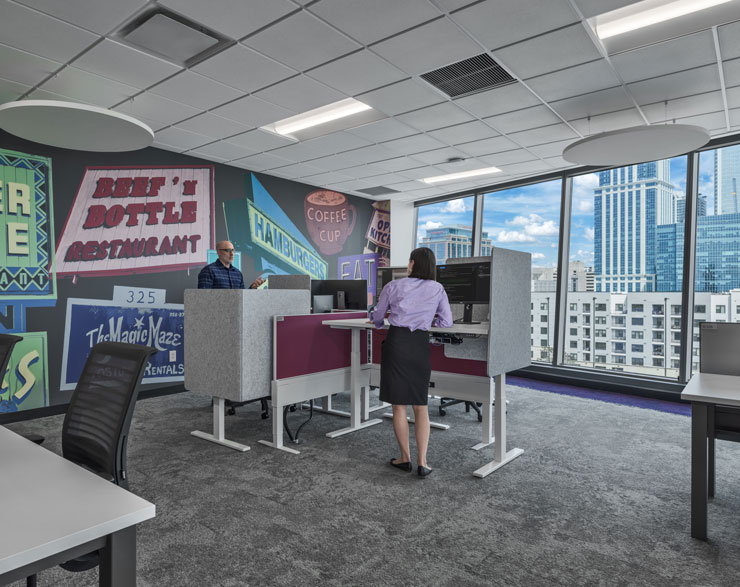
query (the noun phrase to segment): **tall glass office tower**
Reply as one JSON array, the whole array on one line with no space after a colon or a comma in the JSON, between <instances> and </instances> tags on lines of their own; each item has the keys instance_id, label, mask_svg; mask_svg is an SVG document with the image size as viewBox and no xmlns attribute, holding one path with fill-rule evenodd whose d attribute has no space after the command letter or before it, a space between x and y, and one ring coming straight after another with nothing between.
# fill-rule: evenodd
<instances>
[{"instance_id":1,"label":"tall glass office tower","mask_svg":"<svg viewBox=\"0 0 740 587\"><path fill-rule=\"evenodd\" d=\"M675 222L675 199L674 186L670 184L670 160L663 160L624 167L601 172L599 176L599 186L594 191L594 271L596 292L627 292L656 291L656 226Z\"/></svg>"},{"instance_id":2,"label":"tall glass office tower","mask_svg":"<svg viewBox=\"0 0 740 587\"><path fill-rule=\"evenodd\" d=\"M468 257L472 255L472 226L451 225L426 230L426 235L420 239L419 246L429 247L434 252L438 263L450 258ZM486 256L491 254L492 242L487 232L482 232L481 245L481 255Z\"/></svg>"},{"instance_id":3,"label":"tall glass office tower","mask_svg":"<svg viewBox=\"0 0 740 587\"><path fill-rule=\"evenodd\" d=\"M738 190L740 182L740 149L733 147L715 149L714 154L714 215L740 213L738 198Z\"/></svg>"}]
</instances>

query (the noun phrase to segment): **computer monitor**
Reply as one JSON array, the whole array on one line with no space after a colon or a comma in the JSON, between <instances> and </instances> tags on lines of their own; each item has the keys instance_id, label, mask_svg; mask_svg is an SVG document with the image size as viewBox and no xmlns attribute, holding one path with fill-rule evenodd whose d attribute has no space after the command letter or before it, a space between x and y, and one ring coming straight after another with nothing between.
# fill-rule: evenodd
<instances>
[{"instance_id":1,"label":"computer monitor","mask_svg":"<svg viewBox=\"0 0 740 587\"><path fill-rule=\"evenodd\" d=\"M327 313L331 312L333 308L334 296L330 295L314 295L312 298L312 310L314 314L319 313Z\"/></svg>"},{"instance_id":2,"label":"computer monitor","mask_svg":"<svg viewBox=\"0 0 740 587\"><path fill-rule=\"evenodd\" d=\"M313 300L313 296L328 295L333 295L333 308L342 310L347 309L362 310L366 310L368 306L367 280L311 280L311 294Z\"/></svg>"},{"instance_id":3,"label":"computer monitor","mask_svg":"<svg viewBox=\"0 0 740 587\"><path fill-rule=\"evenodd\" d=\"M407 266L401 267L385 267L377 268L376 273L376 287L375 304L378 300L383 288L391 281L407 277Z\"/></svg>"},{"instance_id":4,"label":"computer monitor","mask_svg":"<svg viewBox=\"0 0 740 587\"><path fill-rule=\"evenodd\" d=\"M465 303L463 323L472 323L472 310L473 304L488 304L490 300L491 261L478 261L477 262L446 264L436 266L436 279L444 288L451 303Z\"/></svg>"}]
</instances>

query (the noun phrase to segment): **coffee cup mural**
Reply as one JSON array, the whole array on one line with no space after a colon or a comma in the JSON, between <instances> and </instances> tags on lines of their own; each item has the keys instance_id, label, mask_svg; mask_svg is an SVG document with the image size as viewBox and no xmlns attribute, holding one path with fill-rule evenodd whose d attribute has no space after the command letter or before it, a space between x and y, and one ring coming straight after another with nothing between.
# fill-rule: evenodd
<instances>
[{"instance_id":1,"label":"coffee cup mural","mask_svg":"<svg viewBox=\"0 0 740 587\"><path fill-rule=\"evenodd\" d=\"M346 196L338 192L327 190L317 190L307 195L304 202L304 208L307 227L310 237L318 247L321 253L329 255L337 254L341 251L346 240L353 231L357 215L355 207L347 201Z\"/></svg>"}]
</instances>

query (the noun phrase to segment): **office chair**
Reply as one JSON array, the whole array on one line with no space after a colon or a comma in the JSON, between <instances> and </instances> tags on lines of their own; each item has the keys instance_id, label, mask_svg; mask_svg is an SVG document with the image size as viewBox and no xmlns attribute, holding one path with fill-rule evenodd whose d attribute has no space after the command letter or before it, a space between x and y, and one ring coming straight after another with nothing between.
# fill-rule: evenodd
<instances>
[{"instance_id":1,"label":"office chair","mask_svg":"<svg viewBox=\"0 0 740 587\"><path fill-rule=\"evenodd\" d=\"M6 371L13 349L17 343L24 339L23 337L9 334L0 334L0 387L2 384L2 380L5 376ZM44 440L44 437L40 435L32 433L22 433L21 435L37 444L42 444Z\"/></svg>"},{"instance_id":2,"label":"office chair","mask_svg":"<svg viewBox=\"0 0 740 587\"><path fill-rule=\"evenodd\" d=\"M460 400L443 397L440 398L439 413L440 416L445 416L446 414L445 408L456 404L465 403L465 412L469 412L471 407L477 415L478 422L482 422L483 418L480 408L482 404L478 402Z\"/></svg>"},{"instance_id":3,"label":"office chair","mask_svg":"<svg viewBox=\"0 0 740 587\"><path fill-rule=\"evenodd\" d=\"M152 347L114 342L104 342L98 344L91 350L69 404L62 427L62 453L65 458L92 471L128 490L126 459L129 431L137 397L139 384L149 357L158 351ZM87 571L100 563L99 551L88 554L61 564L62 568L72 572ZM27 587L36 587L36 575L27 578Z\"/></svg>"}]
</instances>

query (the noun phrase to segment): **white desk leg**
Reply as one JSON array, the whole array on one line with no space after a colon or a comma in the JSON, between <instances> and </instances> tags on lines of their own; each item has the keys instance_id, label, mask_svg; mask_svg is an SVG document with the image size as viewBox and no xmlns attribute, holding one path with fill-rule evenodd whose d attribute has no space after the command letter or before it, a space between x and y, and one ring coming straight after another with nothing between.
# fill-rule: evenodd
<instances>
[{"instance_id":1,"label":"white desk leg","mask_svg":"<svg viewBox=\"0 0 740 587\"><path fill-rule=\"evenodd\" d=\"M495 430L496 434L495 447L495 460L474 471L473 475L479 478L483 478L522 454L523 450L519 448L514 448L507 452L506 447L506 409L505 386L505 373L495 377Z\"/></svg>"},{"instance_id":2,"label":"white desk leg","mask_svg":"<svg viewBox=\"0 0 740 587\"><path fill-rule=\"evenodd\" d=\"M213 397L213 434L209 434L201 431L192 431L191 435L234 449L243 452L250 450L250 447L236 442L225 439L224 429L225 430L224 414L225 412L225 398Z\"/></svg>"},{"instance_id":3,"label":"white desk leg","mask_svg":"<svg viewBox=\"0 0 740 587\"><path fill-rule=\"evenodd\" d=\"M482 436L481 442L472 447L473 450L479 450L495 442L495 438L493 435L493 411L494 389L495 385L494 378L489 378L489 392L486 400L481 408L482 412L482 428L481 432ZM499 381L497 377L495 381Z\"/></svg>"},{"instance_id":4,"label":"white desk leg","mask_svg":"<svg viewBox=\"0 0 740 587\"><path fill-rule=\"evenodd\" d=\"M333 432L327 433L327 437L331 438L335 438L357 430L381 423L380 419L367 420L362 423L362 402L361 355L360 332L360 328L351 328L351 397L350 420L350 426Z\"/></svg>"},{"instance_id":5,"label":"white desk leg","mask_svg":"<svg viewBox=\"0 0 740 587\"><path fill-rule=\"evenodd\" d=\"M264 440L257 441L261 444L293 454L300 454L300 451L284 446L283 438L284 430L284 407L276 404L273 400L272 404L273 408L272 423L273 438L272 442Z\"/></svg>"},{"instance_id":6,"label":"white desk leg","mask_svg":"<svg viewBox=\"0 0 740 587\"><path fill-rule=\"evenodd\" d=\"M350 417L350 412L334 409L332 407L332 402L331 395L324 397L321 401L321 408L314 407L314 410L329 414L336 415L344 417Z\"/></svg>"}]
</instances>

